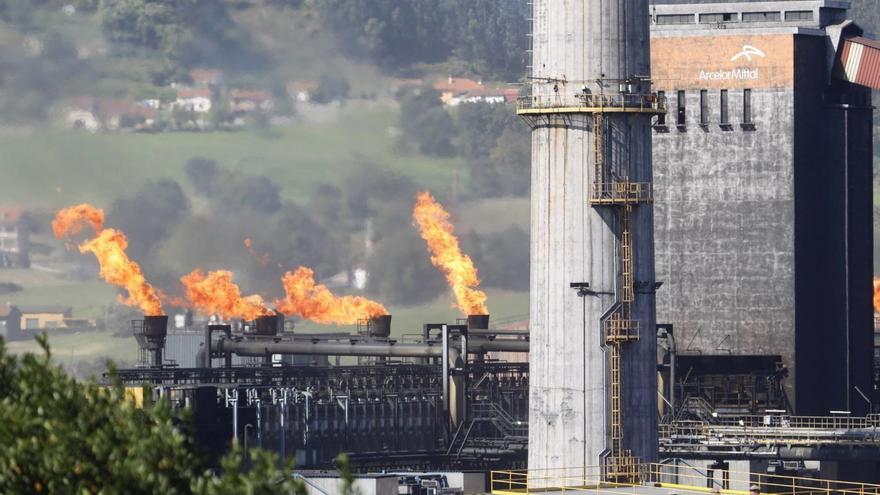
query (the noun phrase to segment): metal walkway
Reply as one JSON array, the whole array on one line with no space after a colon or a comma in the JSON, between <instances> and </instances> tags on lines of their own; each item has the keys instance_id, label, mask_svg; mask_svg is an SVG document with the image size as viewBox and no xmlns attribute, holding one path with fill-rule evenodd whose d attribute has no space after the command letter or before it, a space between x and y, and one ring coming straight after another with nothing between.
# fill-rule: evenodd
<instances>
[{"instance_id":1,"label":"metal walkway","mask_svg":"<svg viewBox=\"0 0 880 495\"><path fill-rule=\"evenodd\" d=\"M722 458L729 459L762 457L788 459L832 458L839 459L875 457L880 460L880 416L876 415L865 417L806 417L779 415L745 416L715 418L711 421L693 420L675 421L659 425L660 450L661 456L696 458Z\"/></svg>"},{"instance_id":2,"label":"metal walkway","mask_svg":"<svg viewBox=\"0 0 880 495\"><path fill-rule=\"evenodd\" d=\"M784 495L880 495L880 485L739 471L731 470L703 470L686 465L655 463L641 463L634 466L639 472L640 483L617 483L605 481L602 472L605 466L592 466L581 468L522 471L492 471L490 481L491 493L501 495L509 495L553 493L576 494L666 495L670 493L683 494L757 495L770 493Z\"/></svg>"}]
</instances>

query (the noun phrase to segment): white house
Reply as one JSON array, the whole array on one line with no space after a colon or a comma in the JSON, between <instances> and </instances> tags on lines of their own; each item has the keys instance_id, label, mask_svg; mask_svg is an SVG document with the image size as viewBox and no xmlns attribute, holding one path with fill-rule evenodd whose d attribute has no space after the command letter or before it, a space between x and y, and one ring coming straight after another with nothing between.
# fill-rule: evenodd
<instances>
[{"instance_id":1,"label":"white house","mask_svg":"<svg viewBox=\"0 0 880 495\"><path fill-rule=\"evenodd\" d=\"M206 113L210 111L212 107L211 94L211 89L207 87L186 87L177 89L177 97L174 103L174 107L186 109L196 113Z\"/></svg>"}]
</instances>

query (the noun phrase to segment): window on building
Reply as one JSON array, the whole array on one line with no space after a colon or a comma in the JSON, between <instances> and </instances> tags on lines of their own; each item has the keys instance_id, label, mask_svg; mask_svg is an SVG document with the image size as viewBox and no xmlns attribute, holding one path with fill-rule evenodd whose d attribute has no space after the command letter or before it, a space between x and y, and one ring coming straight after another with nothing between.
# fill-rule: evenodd
<instances>
[{"instance_id":1,"label":"window on building","mask_svg":"<svg viewBox=\"0 0 880 495\"><path fill-rule=\"evenodd\" d=\"M695 24L694 14L666 14L664 15L657 15L656 24Z\"/></svg>"},{"instance_id":2,"label":"window on building","mask_svg":"<svg viewBox=\"0 0 880 495\"><path fill-rule=\"evenodd\" d=\"M658 119L656 125L661 126L666 126L666 112L658 114ZM662 107L665 97L665 91L658 91L657 94L659 103Z\"/></svg>"},{"instance_id":3,"label":"window on building","mask_svg":"<svg viewBox=\"0 0 880 495\"><path fill-rule=\"evenodd\" d=\"M708 90L700 90L700 124L703 126L707 126L709 123L709 113Z\"/></svg>"},{"instance_id":4,"label":"window on building","mask_svg":"<svg viewBox=\"0 0 880 495\"><path fill-rule=\"evenodd\" d=\"M25 327L27 329L39 329L39 319L37 318L26 318L26 322Z\"/></svg>"},{"instance_id":5,"label":"window on building","mask_svg":"<svg viewBox=\"0 0 880 495\"><path fill-rule=\"evenodd\" d=\"M813 20L813 11L785 11L785 21L809 21Z\"/></svg>"},{"instance_id":6,"label":"window on building","mask_svg":"<svg viewBox=\"0 0 880 495\"><path fill-rule=\"evenodd\" d=\"M777 11L773 12L742 12L742 22L762 22L781 21L781 13Z\"/></svg>"},{"instance_id":7,"label":"window on building","mask_svg":"<svg viewBox=\"0 0 880 495\"><path fill-rule=\"evenodd\" d=\"M743 89L743 124L750 125L753 123L752 118L752 110L751 93L751 89Z\"/></svg>"},{"instance_id":8,"label":"window on building","mask_svg":"<svg viewBox=\"0 0 880 495\"><path fill-rule=\"evenodd\" d=\"M729 125L730 121L729 121L728 98L728 90L724 89L720 91L720 123L722 126Z\"/></svg>"},{"instance_id":9,"label":"window on building","mask_svg":"<svg viewBox=\"0 0 880 495\"><path fill-rule=\"evenodd\" d=\"M685 95L685 91L679 90L677 93L677 118L676 122L677 126L685 126L686 120L686 110Z\"/></svg>"},{"instance_id":10,"label":"window on building","mask_svg":"<svg viewBox=\"0 0 880 495\"><path fill-rule=\"evenodd\" d=\"M728 22L732 22L737 20L736 13L708 13L706 14L699 14L699 22L702 24L711 23Z\"/></svg>"}]
</instances>

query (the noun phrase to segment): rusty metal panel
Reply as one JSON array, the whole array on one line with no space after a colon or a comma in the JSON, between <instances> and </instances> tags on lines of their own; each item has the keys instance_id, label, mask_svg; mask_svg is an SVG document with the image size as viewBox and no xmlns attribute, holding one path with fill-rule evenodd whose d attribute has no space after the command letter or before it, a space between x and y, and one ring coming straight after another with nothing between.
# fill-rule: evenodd
<instances>
[{"instance_id":1,"label":"rusty metal panel","mask_svg":"<svg viewBox=\"0 0 880 495\"><path fill-rule=\"evenodd\" d=\"M880 42L861 37L854 37L846 40L841 50L840 61L840 71L837 75L846 81L880 90Z\"/></svg>"}]
</instances>

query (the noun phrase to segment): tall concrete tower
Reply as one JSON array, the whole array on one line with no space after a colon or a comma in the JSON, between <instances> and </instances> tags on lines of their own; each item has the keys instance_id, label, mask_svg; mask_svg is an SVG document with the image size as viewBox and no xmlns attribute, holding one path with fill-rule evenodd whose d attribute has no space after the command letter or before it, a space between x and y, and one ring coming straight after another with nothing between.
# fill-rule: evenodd
<instances>
[{"instance_id":1,"label":"tall concrete tower","mask_svg":"<svg viewBox=\"0 0 880 495\"><path fill-rule=\"evenodd\" d=\"M531 209L530 394L529 469L589 467L589 473L602 472L607 479L634 478L637 459L650 460L657 456L657 399L651 144L651 118L665 107L651 91L648 0L533 0L532 95L520 99L517 111L532 127Z\"/></svg>"}]
</instances>

